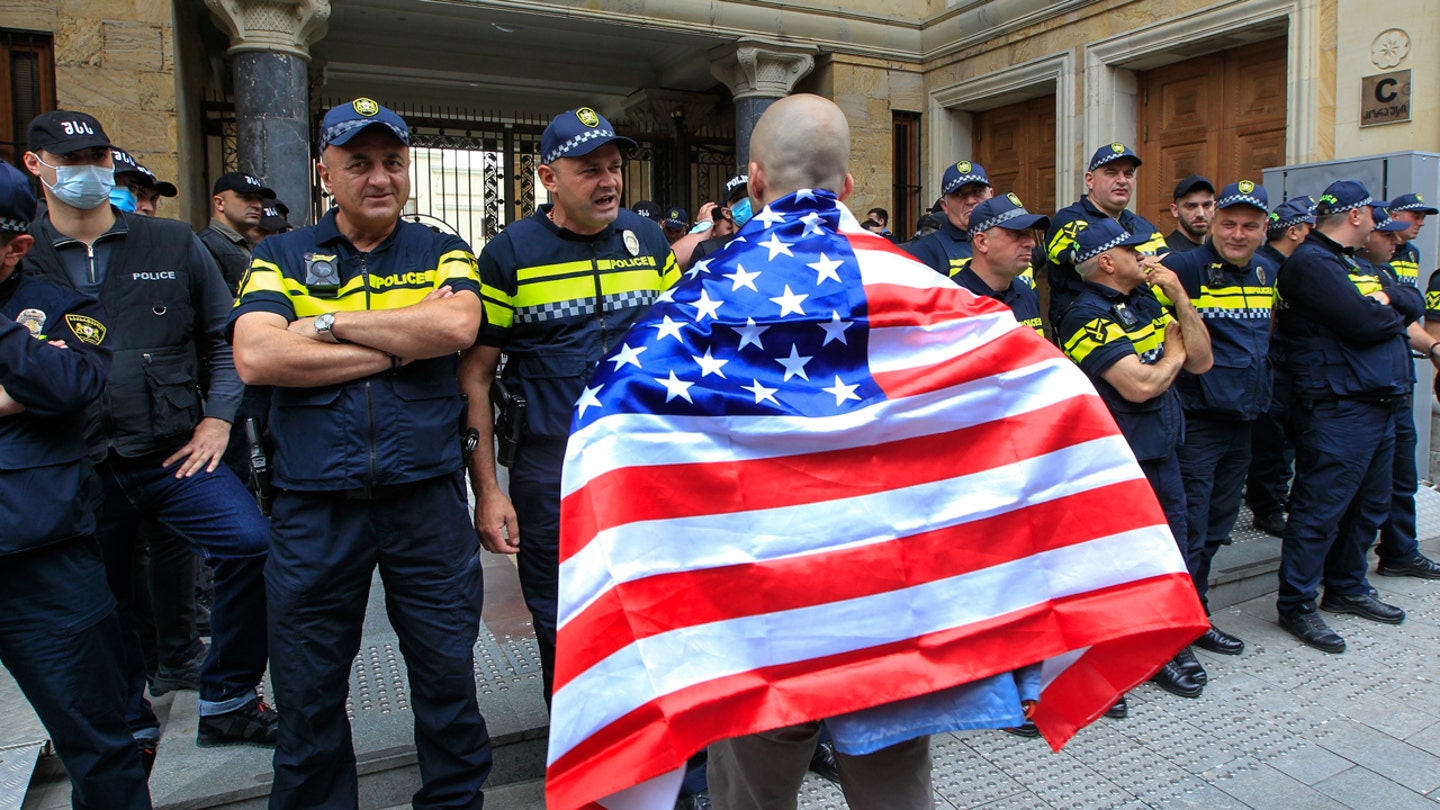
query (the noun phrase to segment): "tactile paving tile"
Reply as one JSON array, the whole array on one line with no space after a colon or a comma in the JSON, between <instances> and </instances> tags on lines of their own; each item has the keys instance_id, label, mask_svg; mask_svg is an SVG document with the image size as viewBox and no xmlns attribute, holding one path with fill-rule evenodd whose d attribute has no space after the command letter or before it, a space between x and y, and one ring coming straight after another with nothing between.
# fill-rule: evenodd
<instances>
[{"instance_id":1,"label":"tactile paving tile","mask_svg":"<svg viewBox=\"0 0 1440 810\"><path fill-rule=\"evenodd\" d=\"M44 746L42 741L22 745L0 748L0 810L18 810L23 805L39 754Z\"/></svg>"},{"instance_id":2,"label":"tactile paving tile","mask_svg":"<svg viewBox=\"0 0 1440 810\"><path fill-rule=\"evenodd\" d=\"M957 807L972 807L1025 792L1023 786L974 750L952 735L943 734L932 737L932 760L943 765L934 769L932 776L936 793ZM1042 747L1047 744L1037 738L1033 743Z\"/></svg>"},{"instance_id":3,"label":"tactile paving tile","mask_svg":"<svg viewBox=\"0 0 1440 810\"><path fill-rule=\"evenodd\" d=\"M353 720L357 711L384 714L410 711L410 699L404 662L398 643L392 636L377 638L372 637L363 645L352 666L351 687L346 704L347 715ZM474 672L478 694L502 693L529 679L539 679L541 670L538 649L533 638L498 638L488 630L483 630L474 648Z\"/></svg>"}]
</instances>

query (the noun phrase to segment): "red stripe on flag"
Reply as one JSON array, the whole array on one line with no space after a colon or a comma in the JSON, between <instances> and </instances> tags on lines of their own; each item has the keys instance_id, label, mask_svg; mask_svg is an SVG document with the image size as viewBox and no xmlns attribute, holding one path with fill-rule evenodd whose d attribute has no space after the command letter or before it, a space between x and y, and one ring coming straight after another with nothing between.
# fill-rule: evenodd
<instances>
[{"instance_id":1,"label":"red stripe on flag","mask_svg":"<svg viewBox=\"0 0 1440 810\"><path fill-rule=\"evenodd\" d=\"M1116 433L1114 422L1096 397L1069 398L1032 412L951 431L869 446L817 453L740 461L721 461L620 468L600 474L562 501L561 516L566 542L562 544L561 563L585 547L598 533L630 522L664 520L767 509L867 495L976 473ZM910 458L945 457L945 466L908 463ZM685 480L686 486L655 485Z\"/></svg>"},{"instance_id":2,"label":"red stripe on flag","mask_svg":"<svg viewBox=\"0 0 1440 810\"><path fill-rule=\"evenodd\" d=\"M1027 653L1044 660L1087 645L1091 649L1043 693L1036 715L1058 750L1074 732L1060 720L1072 717L1097 717L1120 695L1150 677L1164 661L1158 652L1174 653L1209 627L1188 575L1182 572L1088 592L972 625L871 648L738 674L669 693L623 716L578 743L548 766L546 780L547 806L555 810L571 810L682 765L689 756L714 741L854 711L934 692L1014 669L1015 638L1025 637ZM1092 655L1109 670L1084 665Z\"/></svg>"},{"instance_id":3,"label":"red stripe on flag","mask_svg":"<svg viewBox=\"0 0 1440 810\"><path fill-rule=\"evenodd\" d=\"M980 380L1001 372L1063 357L1056 348L1030 328L1016 324L1015 328L977 348L926 368L910 368L881 372L872 371L873 378L887 396L892 399L927 393ZM1090 401L1091 407L1109 414L1097 396Z\"/></svg>"},{"instance_id":4,"label":"red stripe on flag","mask_svg":"<svg viewBox=\"0 0 1440 810\"><path fill-rule=\"evenodd\" d=\"M656 575L614 585L560 629L558 644L569 652L556 662L555 689L559 689L602 660L638 640L681 628L882 594L1023 559L1031 555L1165 522L1148 482L1142 478L1087 491L983 519L874 544L774 560ZM824 589L792 587L795 582L825 583ZM705 484L693 481L694 489L705 490ZM915 560L925 560L924 568L912 566Z\"/></svg>"},{"instance_id":5,"label":"red stripe on flag","mask_svg":"<svg viewBox=\"0 0 1440 810\"><path fill-rule=\"evenodd\" d=\"M880 282L865 285L866 302L863 313L870 328L925 326L962 320L984 314L1011 312L1006 305L988 297L976 296L964 289L950 284L928 288L919 288Z\"/></svg>"}]
</instances>

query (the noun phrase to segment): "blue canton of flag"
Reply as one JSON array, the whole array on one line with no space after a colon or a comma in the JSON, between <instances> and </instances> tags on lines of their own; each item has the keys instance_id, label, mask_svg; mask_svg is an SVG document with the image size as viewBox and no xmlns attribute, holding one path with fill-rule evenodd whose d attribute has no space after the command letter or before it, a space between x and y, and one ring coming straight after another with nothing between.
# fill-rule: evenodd
<instances>
[{"instance_id":1,"label":"blue canton of flag","mask_svg":"<svg viewBox=\"0 0 1440 810\"><path fill-rule=\"evenodd\" d=\"M883 396L863 364L866 354L865 298L855 254L839 240L825 237L839 230L842 217L852 217L831 192L803 190L769 205L746 225L726 248L696 263L629 333L620 348L605 360L579 399L572 431L609 413L639 412L684 415L829 415L845 413Z\"/></svg>"}]
</instances>

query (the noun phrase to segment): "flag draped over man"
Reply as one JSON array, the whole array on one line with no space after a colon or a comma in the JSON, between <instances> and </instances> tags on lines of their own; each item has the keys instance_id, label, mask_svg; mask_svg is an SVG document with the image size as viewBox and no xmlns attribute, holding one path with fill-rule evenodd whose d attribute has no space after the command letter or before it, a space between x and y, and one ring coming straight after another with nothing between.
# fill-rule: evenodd
<instances>
[{"instance_id":1,"label":"flag draped over man","mask_svg":"<svg viewBox=\"0 0 1440 810\"><path fill-rule=\"evenodd\" d=\"M1208 627L1183 563L1149 486L1104 405L1080 371L997 302L976 297L867 232L831 192L803 190L766 205L727 248L694 266L604 360L577 405L563 476L559 635L547 783L551 808L670 806L676 793L664 777L712 741L915 698L1043 661L1041 698L1034 720L1056 749Z\"/></svg>"}]
</instances>

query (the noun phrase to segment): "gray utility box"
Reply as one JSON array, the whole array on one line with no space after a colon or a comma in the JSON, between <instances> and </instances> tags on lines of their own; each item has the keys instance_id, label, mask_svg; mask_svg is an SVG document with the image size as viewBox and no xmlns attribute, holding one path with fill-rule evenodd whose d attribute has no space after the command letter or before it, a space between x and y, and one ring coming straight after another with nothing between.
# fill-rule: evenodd
<instances>
[{"instance_id":1,"label":"gray utility box","mask_svg":"<svg viewBox=\"0 0 1440 810\"><path fill-rule=\"evenodd\" d=\"M1317 198L1330 183L1339 179L1359 180L1377 200L1387 200L1408 193L1420 193L1431 206L1440 200L1440 153L1409 151L1266 169L1263 173L1263 182L1273 206L1286 199L1306 195ZM1417 472L1422 480L1434 480L1431 469L1432 401L1433 367L1427 360L1416 360L1417 387L1413 405L1418 438L1416 453ZM1432 271L1439 267L1440 215L1429 219L1415 242L1420 254L1419 284L1423 293Z\"/></svg>"}]
</instances>

